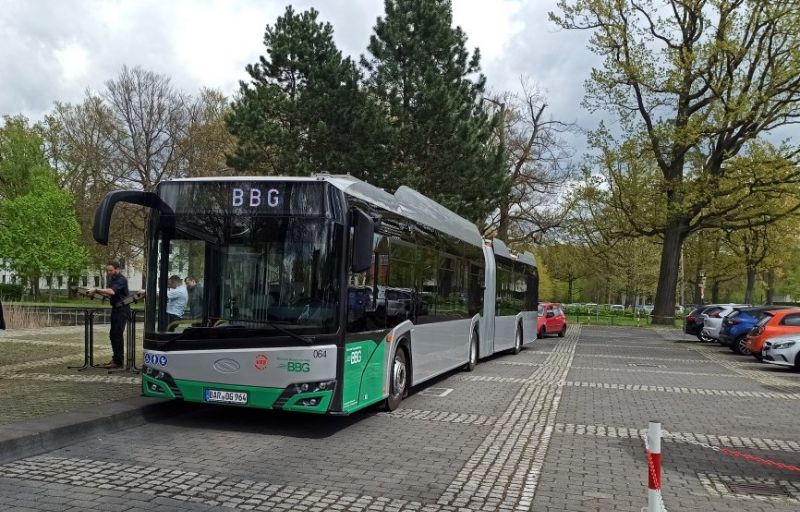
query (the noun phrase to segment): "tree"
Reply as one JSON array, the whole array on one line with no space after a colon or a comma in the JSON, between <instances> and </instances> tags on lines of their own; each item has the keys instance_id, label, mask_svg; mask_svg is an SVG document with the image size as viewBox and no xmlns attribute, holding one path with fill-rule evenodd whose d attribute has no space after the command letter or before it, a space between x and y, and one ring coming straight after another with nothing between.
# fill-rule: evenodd
<instances>
[{"instance_id":1,"label":"tree","mask_svg":"<svg viewBox=\"0 0 800 512\"><path fill-rule=\"evenodd\" d=\"M266 55L246 68L251 82L240 82L240 92L227 119L227 126L238 142L228 161L236 170L259 174L308 175L315 172L348 173L376 182L386 166L386 148L381 138L385 132L380 111L359 88L360 74L351 58L344 58L333 42L333 26L318 21L318 12L313 9L297 14L290 5L273 26L267 25L264 37Z\"/></svg>"},{"instance_id":2,"label":"tree","mask_svg":"<svg viewBox=\"0 0 800 512\"><path fill-rule=\"evenodd\" d=\"M452 28L452 10L450 0L385 0L385 17L378 19L368 47L370 57L362 56L361 62L368 74L367 87L383 108L390 125L391 172L382 181L383 186L392 189L404 184L421 191L462 216L482 225L509 188L506 172L506 156L499 146L488 144L494 125L479 103L484 94L485 78L480 73L480 52L476 49L471 56L465 47L467 37L459 27Z\"/></svg>"},{"instance_id":3,"label":"tree","mask_svg":"<svg viewBox=\"0 0 800 512\"><path fill-rule=\"evenodd\" d=\"M106 90L103 94L104 104L101 108L108 108L112 120L104 135L114 154L110 178L118 185L149 191L160 181L185 176L187 172L186 163L180 152L180 142L186 135L189 125L188 106L191 99L173 88L168 77L137 67L130 69L125 65L117 79L106 81Z\"/></svg>"},{"instance_id":4,"label":"tree","mask_svg":"<svg viewBox=\"0 0 800 512\"><path fill-rule=\"evenodd\" d=\"M559 243L554 245L543 247L541 251L542 259L546 264L552 278L567 283L566 303L570 303L574 302L574 298L573 294L575 283L585 275L586 267L586 258L589 254L584 248L578 245L569 243Z\"/></svg>"},{"instance_id":5,"label":"tree","mask_svg":"<svg viewBox=\"0 0 800 512\"><path fill-rule=\"evenodd\" d=\"M800 171L795 163L797 149L787 144L771 146L761 140L772 130L796 122L800 116L800 53L796 52L800 37L800 13L795 2L751 2L743 0L574 0L560 0L561 16L551 13L551 19L565 29L593 30L589 49L604 58L603 66L592 70L584 104L591 109L606 109L616 114L623 131L637 139L639 150L655 163L660 221L638 232L664 237L654 315L655 323L672 323L679 255L684 240L690 233L712 227L741 228L754 218L765 224L800 208L796 192ZM740 206L733 199L754 191L773 192L780 188L794 195L783 210L766 212L755 205ZM760 164L749 173L735 163L743 156ZM724 180L733 172L739 172L747 181ZM617 206L626 207L631 202L621 201Z\"/></svg>"},{"instance_id":6,"label":"tree","mask_svg":"<svg viewBox=\"0 0 800 512\"><path fill-rule=\"evenodd\" d=\"M47 162L41 151L40 128L29 126L27 118L21 116L15 117L4 116L3 125L0 129L0 200L7 199L13 199L29 192L32 181L35 177L47 172Z\"/></svg>"},{"instance_id":7,"label":"tree","mask_svg":"<svg viewBox=\"0 0 800 512\"><path fill-rule=\"evenodd\" d=\"M55 172L46 164L40 128L29 128L24 118L6 119L6 126L0 129L0 171L3 178L3 187L0 191L0 253L3 257L0 263L30 282L33 295L38 297L40 277L55 273L79 271L86 263L86 252L78 243L79 229L70 195L57 185Z\"/></svg>"},{"instance_id":8,"label":"tree","mask_svg":"<svg viewBox=\"0 0 800 512\"><path fill-rule=\"evenodd\" d=\"M487 226L500 238L511 244L529 242L561 226L569 211L570 205L568 201L561 201L560 193L564 186L574 174L570 161L573 151L562 138L563 133L574 130L576 126L546 117L547 99L526 79L521 79L522 94L506 93L500 96L484 99L499 107L498 122L493 139L507 155L507 173L510 180L510 193L500 197L499 206L492 214Z\"/></svg>"},{"instance_id":9,"label":"tree","mask_svg":"<svg viewBox=\"0 0 800 512\"><path fill-rule=\"evenodd\" d=\"M209 89L203 89L197 101L190 105L188 113L189 121L186 132L186 136L179 140L179 151L185 162L187 176L195 177L208 176L230 175L233 171L226 163L227 155L235 151L235 139L227 129L225 121L230 112L227 98L220 91Z\"/></svg>"},{"instance_id":10,"label":"tree","mask_svg":"<svg viewBox=\"0 0 800 512\"><path fill-rule=\"evenodd\" d=\"M112 257L128 259L133 256L131 249L141 243L138 238L132 239L120 236L124 231L123 216L115 216L113 222L114 236L108 247L96 244L91 233L95 209L105 195L116 188L116 184L110 172L116 153L107 136L113 123L111 113L99 96L89 94L82 103L76 105L57 103L51 113L45 117L44 130L45 152L50 163L56 171L60 186L72 195L81 233L81 245L88 248L91 262L101 266ZM73 284L78 276L72 276Z\"/></svg>"},{"instance_id":11,"label":"tree","mask_svg":"<svg viewBox=\"0 0 800 512\"><path fill-rule=\"evenodd\" d=\"M144 227L145 212L141 207L125 204L119 205L112 220L113 236L108 247L95 245L91 233L95 208L108 192L122 188L151 190L162 180L190 176L201 176L231 173L225 164L225 154L232 146L232 138L225 128L223 119L227 112L227 99L217 91L203 90L197 99L173 89L169 78L143 69L124 67L117 78L106 82L107 89L98 94L88 93L82 103L75 105L58 103L44 122L47 157L57 172L61 184L74 198L84 244L91 249L91 261L101 264L111 258L131 261L145 251Z\"/></svg>"}]
</instances>

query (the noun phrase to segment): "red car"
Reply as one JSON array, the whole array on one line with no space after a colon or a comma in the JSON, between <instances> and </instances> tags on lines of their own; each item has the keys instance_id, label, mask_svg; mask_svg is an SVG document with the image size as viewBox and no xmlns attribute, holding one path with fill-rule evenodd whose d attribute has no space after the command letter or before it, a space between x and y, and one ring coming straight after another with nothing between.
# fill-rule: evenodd
<instances>
[{"instance_id":1,"label":"red car","mask_svg":"<svg viewBox=\"0 0 800 512\"><path fill-rule=\"evenodd\" d=\"M561 303L550 303L544 302L539 304L538 308L537 331L537 338L544 338L546 334L558 334L559 337L563 337L567 328L567 321L566 316L561 307Z\"/></svg>"}]
</instances>

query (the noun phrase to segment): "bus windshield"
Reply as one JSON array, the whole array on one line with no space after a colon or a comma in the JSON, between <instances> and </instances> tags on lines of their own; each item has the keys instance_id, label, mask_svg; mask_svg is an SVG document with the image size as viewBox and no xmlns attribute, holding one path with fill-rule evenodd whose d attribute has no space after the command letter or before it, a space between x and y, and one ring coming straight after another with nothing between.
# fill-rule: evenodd
<instances>
[{"instance_id":1,"label":"bus windshield","mask_svg":"<svg viewBox=\"0 0 800 512\"><path fill-rule=\"evenodd\" d=\"M288 334L295 336L335 333L338 327L338 253L342 232L342 227L329 219L309 217L252 215L217 215L208 212L200 214L157 214L152 226L155 231L151 246L148 297L156 296L156 300L148 300L147 331L164 340L172 337L217 339Z\"/></svg>"}]
</instances>

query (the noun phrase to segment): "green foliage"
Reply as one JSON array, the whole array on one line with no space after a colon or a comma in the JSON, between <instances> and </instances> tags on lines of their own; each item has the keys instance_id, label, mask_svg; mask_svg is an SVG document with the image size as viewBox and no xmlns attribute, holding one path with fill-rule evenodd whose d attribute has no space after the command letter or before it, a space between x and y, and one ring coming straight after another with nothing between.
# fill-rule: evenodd
<instances>
[{"instance_id":1,"label":"green foliage","mask_svg":"<svg viewBox=\"0 0 800 512\"><path fill-rule=\"evenodd\" d=\"M18 284L0 283L0 298L7 300L14 300L18 301L22 298L24 291L24 287Z\"/></svg>"},{"instance_id":2,"label":"green foliage","mask_svg":"<svg viewBox=\"0 0 800 512\"><path fill-rule=\"evenodd\" d=\"M30 193L0 203L0 218L4 219L4 226L0 233L0 254L3 254L8 266L17 272L23 278L35 279L51 273L75 273L81 271L87 263L87 257L85 249L77 244L80 230L74 214L71 196L59 188L52 178L44 177L37 177L30 183Z\"/></svg>"},{"instance_id":3,"label":"green foliage","mask_svg":"<svg viewBox=\"0 0 800 512\"><path fill-rule=\"evenodd\" d=\"M502 194L510 192L506 175L505 155L501 147L490 148L488 144L494 126L480 105L484 91L485 78L479 74L480 53L477 49L471 56L466 49L466 37L461 28L452 28L452 10L450 0L385 0L385 17L378 19L368 47L370 57L362 57L362 64L368 72L367 87L385 109L390 123L390 138L393 166L380 182L381 186L392 189L402 184L412 186L456 212L481 224L495 207Z\"/></svg>"},{"instance_id":4,"label":"green foliage","mask_svg":"<svg viewBox=\"0 0 800 512\"><path fill-rule=\"evenodd\" d=\"M538 298L538 302L551 302L557 300L555 289L555 284L553 280L546 264L539 259L537 259L537 267L539 279Z\"/></svg>"},{"instance_id":5,"label":"green foliage","mask_svg":"<svg viewBox=\"0 0 800 512\"><path fill-rule=\"evenodd\" d=\"M590 109L604 109L616 115L626 140L618 144L598 132L592 141L602 155L596 162L606 182L597 195L605 203L595 209L607 216L606 224L619 231L628 223L630 234L663 236L664 240L655 310L658 321L672 314L681 244L690 233L710 228L738 229L751 227L754 221L767 224L800 209L800 174L796 148L786 144L771 146L763 137L776 128L797 122L800 115L800 12L794 2L744 2L736 0L709 2L687 2L676 0L560 0L560 15L550 14L551 19L565 29L591 30L590 50L604 58L603 65L593 70L586 86L585 106Z\"/></svg>"},{"instance_id":6,"label":"green foliage","mask_svg":"<svg viewBox=\"0 0 800 512\"><path fill-rule=\"evenodd\" d=\"M5 116L4 124L0 129L0 200L11 199L29 192L31 182L34 177L46 174L51 171L41 150L42 144L42 137L38 127L30 127L27 119L21 116L15 117Z\"/></svg>"},{"instance_id":7,"label":"green foliage","mask_svg":"<svg viewBox=\"0 0 800 512\"><path fill-rule=\"evenodd\" d=\"M39 277L52 273L79 272L86 264L86 251L78 245L79 229L71 196L57 185L55 172L46 164L42 148L42 139L37 129L28 128L24 121L10 120L1 132L6 136L0 139L0 154L4 155L3 163L10 164L3 168L4 176L14 176L3 182L3 192L0 196L0 253L3 257L2 264L12 269L22 278L37 281Z\"/></svg>"},{"instance_id":8,"label":"green foliage","mask_svg":"<svg viewBox=\"0 0 800 512\"><path fill-rule=\"evenodd\" d=\"M263 174L307 175L314 172L348 173L368 179L385 166L386 156L385 145L381 143L382 119L377 108L359 88L360 73L350 58L344 58L333 41L333 29L330 24L317 21L318 13L315 9L296 14L290 5L273 26L267 26L264 38L266 53L258 63L246 66L251 82L240 82L240 96L232 106L232 112L227 119L227 127L239 142L228 163L240 171Z\"/></svg>"}]
</instances>

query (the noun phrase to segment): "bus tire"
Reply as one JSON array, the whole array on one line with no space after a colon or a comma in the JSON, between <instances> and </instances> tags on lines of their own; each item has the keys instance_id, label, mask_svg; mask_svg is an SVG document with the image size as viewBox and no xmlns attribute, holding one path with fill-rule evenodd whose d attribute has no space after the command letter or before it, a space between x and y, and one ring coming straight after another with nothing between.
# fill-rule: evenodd
<instances>
[{"instance_id":1,"label":"bus tire","mask_svg":"<svg viewBox=\"0 0 800 512\"><path fill-rule=\"evenodd\" d=\"M516 332L514 348L512 350L513 355L519 354L522 349L523 341L523 334L521 325L518 325Z\"/></svg>"},{"instance_id":2,"label":"bus tire","mask_svg":"<svg viewBox=\"0 0 800 512\"><path fill-rule=\"evenodd\" d=\"M392 365L390 377L390 386L389 395L385 401L384 408L389 411L396 410L408 392L408 370L407 359L405 349L401 346L396 351Z\"/></svg>"},{"instance_id":3,"label":"bus tire","mask_svg":"<svg viewBox=\"0 0 800 512\"><path fill-rule=\"evenodd\" d=\"M473 334L470 342L470 346L469 359L467 363L464 368L465 370L470 372L474 370L477 364L478 360L478 353L479 339L477 331L473 329Z\"/></svg>"}]
</instances>

